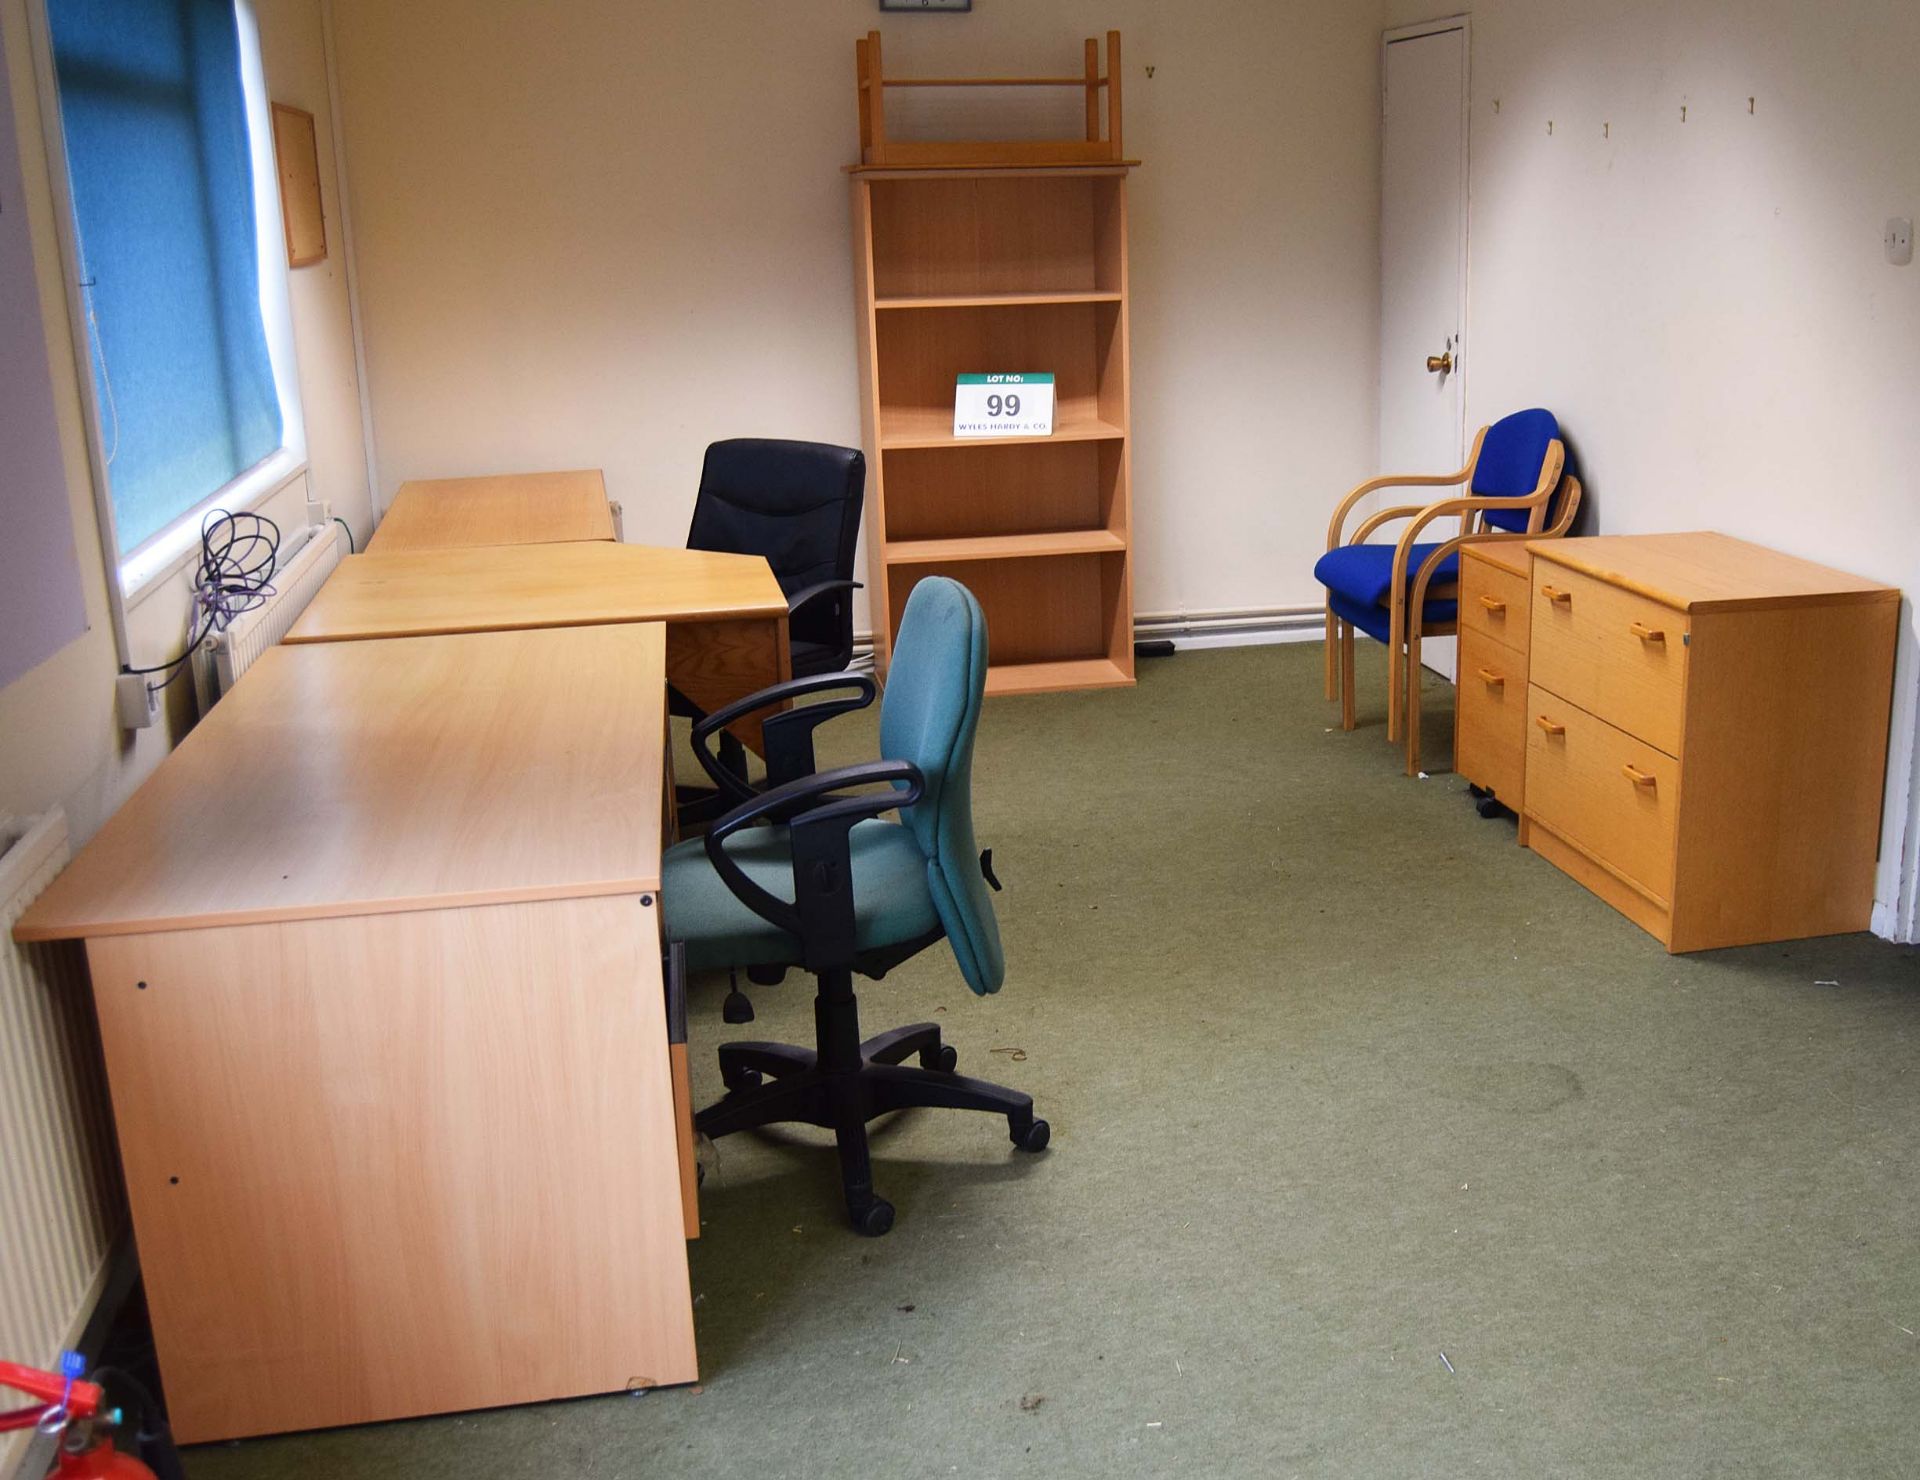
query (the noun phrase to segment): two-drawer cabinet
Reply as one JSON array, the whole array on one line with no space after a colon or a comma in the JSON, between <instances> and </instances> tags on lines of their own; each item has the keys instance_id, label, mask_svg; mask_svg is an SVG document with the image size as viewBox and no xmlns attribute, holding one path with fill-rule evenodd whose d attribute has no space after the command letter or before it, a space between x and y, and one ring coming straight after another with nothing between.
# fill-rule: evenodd
<instances>
[{"instance_id":1,"label":"two-drawer cabinet","mask_svg":"<svg viewBox=\"0 0 1920 1480\"><path fill-rule=\"evenodd\" d=\"M1898 591L1717 533L1572 538L1531 544L1522 840L1678 952L1865 929L1871 913L1897 623ZM1467 657L1467 608L1462 603L1462 707L1476 677Z\"/></svg>"},{"instance_id":2,"label":"two-drawer cabinet","mask_svg":"<svg viewBox=\"0 0 1920 1480\"><path fill-rule=\"evenodd\" d=\"M1525 543L1491 542L1463 547L1459 584L1458 651L1454 770L1516 813L1522 808L1526 743L1529 631L1529 557Z\"/></svg>"}]
</instances>

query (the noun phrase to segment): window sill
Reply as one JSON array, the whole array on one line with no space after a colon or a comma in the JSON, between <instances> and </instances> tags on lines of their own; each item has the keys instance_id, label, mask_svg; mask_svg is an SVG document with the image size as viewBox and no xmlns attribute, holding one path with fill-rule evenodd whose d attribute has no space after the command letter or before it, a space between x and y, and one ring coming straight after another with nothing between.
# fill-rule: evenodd
<instances>
[{"instance_id":1,"label":"window sill","mask_svg":"<svg viewBox=\"0 0 1920 1480\"><path fill-rule=\"evenodd\" d=\"M202 525L207 515L219 508L232 513L251 512L305 476L308 467L302 454L284 447L208 497L120 562L119 574L123 603L130 609L161 588L173 576L195 564L199 556Z\"/></svg>"}]
</instances>

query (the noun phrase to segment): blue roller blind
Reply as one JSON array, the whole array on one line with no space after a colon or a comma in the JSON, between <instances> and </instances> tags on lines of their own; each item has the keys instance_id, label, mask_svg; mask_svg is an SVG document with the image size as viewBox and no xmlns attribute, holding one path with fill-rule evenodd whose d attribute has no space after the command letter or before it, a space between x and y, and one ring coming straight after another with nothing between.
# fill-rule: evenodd
<instances>
[{"instance_id":1,"label":"blue roller blind","mask_svg":"<svg viewBox=\"0 0 1920 1480\"><path fill-rule=\"evenodd\" d=\"M132 550L280 446L284 430L262 318L254 191L234 0L47 0L93 351L93 367L121 555Z\"/></svg>"}]
</instances>

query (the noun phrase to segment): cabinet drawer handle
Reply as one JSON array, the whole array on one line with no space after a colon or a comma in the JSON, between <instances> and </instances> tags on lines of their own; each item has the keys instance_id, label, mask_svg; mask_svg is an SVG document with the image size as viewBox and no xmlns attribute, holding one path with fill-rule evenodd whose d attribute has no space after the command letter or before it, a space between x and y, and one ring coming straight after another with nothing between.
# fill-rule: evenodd
<instances>
[{"instance_id":1,"label":"cabinet drawer handle","mask_svg":"<svg viewBox=\"0 0 1920 1480\"><path fill-rule=\"evenodd\" d=\"M1629 631L1644 642L1659 643L1665 643L1665 634L1663 630L1650 628L1642 623L1636 621L1629 624Z\"/></svg>"},{"instance_id":2,"label":"cabinet drawer handle","mask_svg":"<svg viewBox=\"0 0 1920 1480\"><path fill-rule=\"evenodd\" d=\"M1478 598L1481 605L1490 613L1504 613L1507 604L1503 601L1484 594Z\"/></svg>"},{"instance_id":3,"label":"cabinet drawer handle","mask_svg":"<svg viewBox=\"0 0 1920 1480\"><path fill-rule=\"evenodd\" d=\"M1641 770L1629 763L1622 766L1622 775L1636 786L1652 790L1656 785L1656 777Z\"/></svg>"},{"instance_id":4,"label":"cabinet drawer handle","mask_svg":"<svg viewBox=\"0 0 1920 1480\"><path fill-rule=\"evenodd\" d=\"M1535 722L1549 736L1564 735L1566 727L1562 724L1554 721L1544 715L1538 715Z\"/></svg>"},{"instance_id":5,"label":"cabinet drawer handle","mask_svg":"<svg viewBox=\"0 0 1920 1480\"><path fill-rule=\"evenodd\" d=\"M1552 603L1570 605L1572 593L1550 585L1542 585L1539 592Z\"/></svg>"},{"instance_id":6,"label":"cabinet drawer handle","mask_svg":"<svg viewBox=\"0 0 1920 1480\"><path fill-rule=\"evenodd\" d=\"M1505 677L1486 667L1482 667L1477 670L1478 674L1487 685L1494 687L1504 686Z\"/></svg>"}]
</instances>

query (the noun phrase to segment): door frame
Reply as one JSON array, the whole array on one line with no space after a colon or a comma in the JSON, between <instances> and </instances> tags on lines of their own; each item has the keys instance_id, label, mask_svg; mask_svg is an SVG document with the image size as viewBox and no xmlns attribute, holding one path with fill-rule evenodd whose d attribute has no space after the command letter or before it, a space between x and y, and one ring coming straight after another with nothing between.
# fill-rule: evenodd
<instances>
[{"instance_id":1,"label":"door frame","mask_svg":"<svg viewBox=\"0 0 1920 1480\"><path fill-rule=\"evenodd\" d=\"M1457 286L1458 324L1454 353L1460 389L1455 468L1465 465L1470 358L1463 353L1469 333L1470 283L1471 152L1470 103L1472 80L1472 43L1470 14L1461 13L1383 30L1378 57L1378 82L1380 98L1381 160L1383 178L1387 114L1387 51L1393 43L1459 30L1462 34L1464 53L1460 116L1460 202L1459 278ZM1384 257L1377 266L1377 275L1384 282ZM1380 366L1380 374L1383 378L1386 366Z\"/></svg>"}]
</instances>

